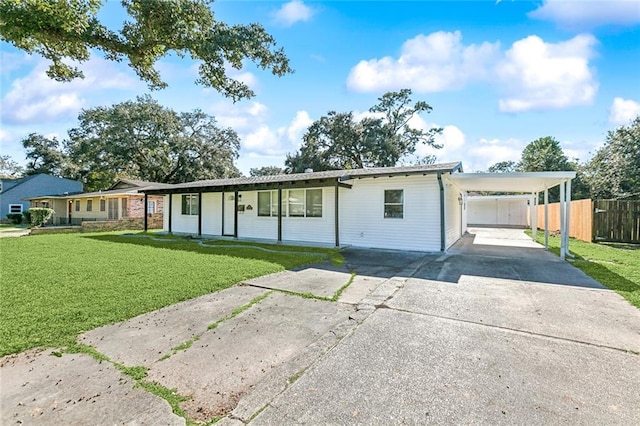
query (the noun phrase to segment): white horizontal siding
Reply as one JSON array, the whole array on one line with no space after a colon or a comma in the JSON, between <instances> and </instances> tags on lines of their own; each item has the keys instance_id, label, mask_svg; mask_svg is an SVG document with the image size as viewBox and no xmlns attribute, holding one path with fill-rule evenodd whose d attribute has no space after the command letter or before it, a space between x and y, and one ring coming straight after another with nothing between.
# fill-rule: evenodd
<instances>
[{"instance_id":1,"label":"white horizontal siding","mask_svg":"<svg viewBox=\"0 0 640 426\"><path fill-rule=\"evenodd\" d=\"M173 233L194 234L198 234L198 215L182 215L182 194L173 194L172 196L171 216L172 226L171 228Z\"/></svg>"},{"instance_id":2,"label":"white horizontal siding","mask_svg":"<svg viewBox=\"0 0 640 426\"><path fill-rule=\"evenodd\" d=\"M245 212L238 212L238 238L249 238L277 240L277 217L259 217L258 212L257 191L246 191L238 193L240 194L239 204L245 205ZM253 208L250 210L246 210L249 205Z\"/></svg>"},{"instance_id":3,"label":"white horizontal siding","mask_svg":"<svg viewBox=\"0 0 640 426\"><path fill-rule=\"evenodd\" d=\"M458 198L462 199L462 193L456 186L449 182L445 182L445 202L446 248L448 248L456 242L461 237L461 227L462 215L460 202Z\"/></svg>"},{"instance_id":4,"label":"white horizontal siding","mask_svg":"<svg viewBox=\"0 0 640 426\"><path fill-rule=\"evenodd\" d=\"M289 217L283 218L282 230L283 232L283 240L288 241L313 242L327 244L335 244L335 189L328 187L322 188L323 194L323 198L322 202L323 206L322 217L305 218L299 217Z\"/></svg>"},{"instance_id":5,"label":"white horizontal siding","mask_svg":"<svg viewBox=\"0 0 640 426\"><path fill-rule=\"evenodd\" d=\"M382 248L427 251L439 251L441 247L440 234L440 209L439 186L435 175L419 176L386 177L354 179L347 182L354 186L350 189L340 188L340 243L361 247ZM384 190L404 189L404 215L403 219L384 218Z\"/></svg>"}]
</instances>

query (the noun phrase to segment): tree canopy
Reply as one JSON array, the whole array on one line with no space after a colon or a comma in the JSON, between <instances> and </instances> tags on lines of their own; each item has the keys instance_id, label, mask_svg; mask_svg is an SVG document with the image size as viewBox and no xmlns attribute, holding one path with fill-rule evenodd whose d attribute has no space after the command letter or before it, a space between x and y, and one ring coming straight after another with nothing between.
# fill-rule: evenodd
<instances>
[{"instance_id":1,"label":"tree canopy","mask_svg":"<svg viewBox=\"0 0 640 426\"><path fill-rule=\"evenodd\" d=\"M603 199L635 197L640 198L640 115L629 124L608 132L605 143L595 154L591 160L584 167L584 173L593 197Z\"/></svg>"},{"instance_id":2,"label":"tree canopy","mask_svg":"<svg viewBox=\"0 0 640 426\"><path fill-rule=\"evenodd\" d=\"M273 37L257 24L231 26L216 20L210 7L212 0L121 0L122 7L128 16L119 29L108 28L100 19L100 10L105 0L1 0L0 5L0 38L29 53L36 53L51 61L47 74L57 81L67 81L83 77L83 73L75 64L90 59L92 49L100 50L106 59L126 63L153 89L167 87L154 65L160 59L175 53L178 57L189 57L200 62L197 83L217 90L226 96L236 100L253 96L253 92L246 84L229 77L228 68L241 69L246 59L278 76L292 72L287 58L282 49L277 47Z\"/></svg>"},{"instance_id":3,"label":"tree canopy","mask_svg":"<svg viewBox=\"0 0 640 426\"><path fill-rule=\"evenodd\" d=\"M251 177L265 176L278 175L284 173L284 171L281 167L273 166L265 166L257 168L251 168L249 173Z\"/></svg>"},{"instance_id":4,"label":"tree canopy","mask_svg":"<svg viewBox=\"0 0 640 426\"><path fill-rule=\"evenodd\" d=\"M0 155L0 177L5 178L12 178L21 176L24 172L23 166L21 166L8 155Z\"/></svg>"},{"instance_id":5,"label":"tree canopy","mask_svg":"<svg viewBox=\"0 0 640 426\"><path fill-rule=\"evenodd\" d=\"M516 172L518 168L518 164L514 161L503 161L494 164L489 167L487 171L491 173L501 173Z\"/></svg>"},{"instance_id":6,"label":"tree canopy","mask_svg":"<svg viewBox=\"0 0 640 426\"><path fill-rule=\"evenodd\" d=\"M87 187L95 189L106 187L118 177L127 176L143 180L167 183L178 183L202 179L235 177L241 175L233 163L238 156L239 139L234 130L217 128L215 119L199 110L186 113L177 113L160 105L154 100L147 96L108 107L99 107L81 111L78 127L70 130L66 148L69 164L67 173L83 181Z\"/></svg>"},{"instance_id":7,"label":"tree canopy","mask_svg":"<svg viewBox=\"0 0 640 426\"><path fill-rule=\"evenodd\" d=\"M64 174L63 170L65 165L65 159L61 149L60 143L56 137L48 138L36 133L32 133L22 140L23 149L25 149L27 162L25 174L30 175L42 173L56 176L60 176Z\"/></svg>"},{"instance_id":8,"label":"tree canopy","mask_svg":"<svg viewBox=\"0 0 640 426\"><path fill-rule=\"evenodd\" d=\"M285 164L285 171L289 173L302 172L308 168L318 171L336 169L348 169L368 167L382 167L395 166L404 156L415 153L417 144L423 144L440 149L434 138L442 129L433 128L426 131L410 127L409 122L417 113L429 113L432 109L426 102L420 101L412 103L410 89L404 89L398 92L388 92L378 99L378 103L369 109L369 115L359 120L355 119L353 112L342 112L330 111L311 125L303 137L303 144L299 151L294 154L288 154Z\"/></svg>"}]
</instances>

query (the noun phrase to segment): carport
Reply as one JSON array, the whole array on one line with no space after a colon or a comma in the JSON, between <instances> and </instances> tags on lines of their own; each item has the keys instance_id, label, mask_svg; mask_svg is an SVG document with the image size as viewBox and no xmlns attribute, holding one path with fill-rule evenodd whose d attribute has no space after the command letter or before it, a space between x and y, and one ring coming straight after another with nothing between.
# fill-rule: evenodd
<instances>
[{"instance_id":1,"label":"carport","mask_svg":"<svg viewBox=\"0 0 640 426\"><path fill-rule=\"evenodd\" d=\"M548 249L548 211L549 189L560 185L560 222L561 244L560 256L563 261L568 252L571 193L571 180L576 177L576 172L570 171L553 171L551 172L524 172L502 173L456 173L447 177L463 191L494 192L504 192L521 194L525 193L533 195L533 204L531 208L531 225L534 238L537 233L537 207L539 193L544 193L544 215L545 249Z\"/></svg>"}]
</instances>

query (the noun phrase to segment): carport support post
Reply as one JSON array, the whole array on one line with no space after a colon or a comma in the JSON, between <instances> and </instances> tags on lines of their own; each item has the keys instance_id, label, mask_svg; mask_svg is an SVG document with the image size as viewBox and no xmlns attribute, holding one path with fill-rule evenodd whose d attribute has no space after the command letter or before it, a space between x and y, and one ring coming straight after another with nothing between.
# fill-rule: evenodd
<instances>
[{"instance_id":1,"label":"carport support post","mask_svg":"<svg viewBox=\"0 0 640 426\"><path fill-rule=\"evenodd\" d=\"M198 194L198 236L201 237L202 235L202 194L200 191Z\"/></svg>"},{"instance_id":2,"label":"carport support post","mask_svg":"<svg viewBox=\"0 0 640 426\"><path fill-rule=\"evenodd\" d=\"M566 230L565 213L565 186L564 182L560 182L560 204L559 202L560 209L560 234L561 238L560 257L563 261L565 258L565 249L564 238Z\"/></svg>"},{"instance_id":3,"label":"carport support post","mask_svg":"<svg viewBox=\"0 0 640 426\"><path fill-rule=\"evenodd\" d=\"M172 204L173 194L171 193L169 193L169 200L168 219L168 231L171 235L172 231Z\"/></svg>"},{"instance_id":4,"label":"carport support post","mask_svg":"<svg viewBox=\"0 0 640 426\"><path fill-rule=\"evenodd\" d=\"M572 256L569 252L570 227L571 193L571 178L566 183L565 201L566 205L566 220L565 218L566 223L565 246L565 254Z\"/></svg>"},{"instance_id":5,"label":"carport support post","mask_svg":"<svg viewBox=\"0 0 640 426\"><path fill-rule=\"evenodd\" d=\"M234 196L234 238L238 239L238 203L239 191L235 189Z\"/></svg>"},{"instance_id":6,"label":"carport support post","mask_svg":"<svg viewBox=\"0 0 640 426\"><path fill-rule=\"evenodd\" d=\"M335 186L335 208L334 212L335 230L335 246L339 248L339 191L339 179L336 179Z\"/></svg>"},{"instance_id":7,"label":"carport support post","mask_svg":"<svg viewBox=\"0 0 640 426\"><path fill-rule=\"evenodd\" d=\"M278 206L277 227L277 240L279 243L282 242L282 188L278 188Z\"/></svg>"},{"instance_id":8,"label":"carport support post","mask_svg":"<svg viewBox=\"0 0 640 426\"><path fill-rule=\"evenodd\" d=\"M531 216L532 236L534 241L536 240L537 236L537 209L538 193L532 193L532 198L531 203L532 207L531 212Z\"/></svg>"},{"instance_id":9,"label":"carport support post","mask_svg":"<svg viewBox=\"0 0 640 426\"><path fill-rule=\"evenodd\" d=\"M549 195L548 188L545 188L544 195L544 205L545 203L544 211L545 219L544 217L545 235L545 250L549 251L548 250L548 235L549 237L548 228L548 197Z\"/></svg>"}]
</instances>

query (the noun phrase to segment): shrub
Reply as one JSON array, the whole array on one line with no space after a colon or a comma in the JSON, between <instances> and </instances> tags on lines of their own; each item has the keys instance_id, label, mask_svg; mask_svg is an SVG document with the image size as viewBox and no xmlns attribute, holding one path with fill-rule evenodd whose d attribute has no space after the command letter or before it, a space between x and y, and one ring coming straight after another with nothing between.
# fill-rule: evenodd
<instances>
[{"instance_id":1,"label":"shrub","mask_svg":"<svg viewBox=\"0 0 640 426\"><path fill-rule=\"evenodd\" d=\"M22 222L26 224L30 224L31 222L31 214L28 209L22 213L23 217Z\"/></svg>"},{"instance_id":2,"label":"shrub","mask_svg":"<svg viewBox=\"0 0 640 426\"><path fill-rule=\"evenodd\" d=\"M31 227L35 227L40 226L50 219L55 212L53 209L47 208L30 208L29 210L31 221L30 220Z\"/></svg>"},{"instance_id":3,"label":"shrub","mask_svg":"<svg viewBox=\"0 0 640 426\"><path fill-rule=\"evenodd\" d=\"M7 214L7 219L13 224L21 224L22 220L22 214L20 213L11 213Z\"/></svg>"}]
</instances>

